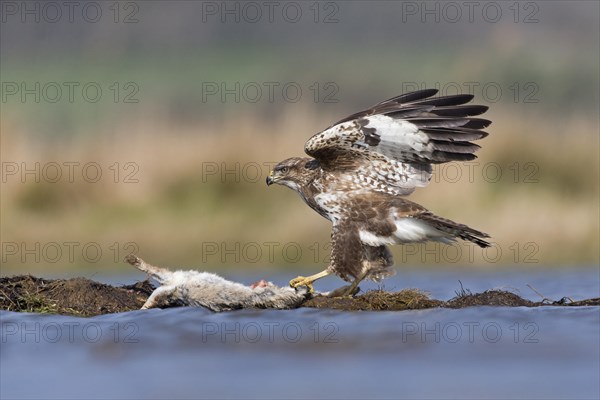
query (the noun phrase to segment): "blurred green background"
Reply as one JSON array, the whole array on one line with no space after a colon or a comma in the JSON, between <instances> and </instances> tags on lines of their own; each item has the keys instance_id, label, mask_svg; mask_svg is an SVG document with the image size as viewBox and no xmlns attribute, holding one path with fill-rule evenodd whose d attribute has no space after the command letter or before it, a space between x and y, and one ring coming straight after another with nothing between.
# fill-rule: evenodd
<instances>
[{"instance_id":1,"label":"blurred green background","mask_svg":"<svg viewBox=\"0 0 600 400\"><path fill-rule=\"evenodd\" d=\"M428 244L393 248L397 266L497 268L516 264L537 267L599 264L599 112L600 72L598 2L480 2L470 10L463 2L276 2L134 2L80 2L71 15L62 3L2 2L0 68L3 95L0 105L2 177L1 202L2 274L83 269L87 271L125 271L122 258L131 251L158 265L186 265L204 269L292 268L317 270L327 262L330 225L289 190L263 184L272 164L290 156L302 155L305 140L338 119L402 92L428 87L440 88L442 94L473 93L477 102L491 107L486 117L493 120L476 162L437 167L433 183L410 197L436 213L490 233L496 246L486 252L463 244L453 247Z\"/></svg>"}]
</instances>

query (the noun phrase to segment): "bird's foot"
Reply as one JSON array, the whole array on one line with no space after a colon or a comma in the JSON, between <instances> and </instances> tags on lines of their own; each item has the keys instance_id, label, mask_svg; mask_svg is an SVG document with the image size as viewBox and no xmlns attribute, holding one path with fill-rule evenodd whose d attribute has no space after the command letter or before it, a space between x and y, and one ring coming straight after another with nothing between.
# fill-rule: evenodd
<instances>
[{"instance_id":1,"label":"bird's foot","mask_svg":"<svg viewBox=\"0 0 600 400\"><path fill-rule=\"evenodd\" d=\"M308 288L309 293L314 293L314 290L313 285L314 279L310 279L313 277L309 277L299 276L289 281L290 286L296 289L299 287L304 286Z\"/></svg>"},{"instance_id":2,"label":"bird's foot","mask_svg":"<svg viewBox=\"0 0 600 400\"><path fill-rule=\"evenodd\" d=\"M314 292L313 283L317 280L322 278L330 274L329 270L325 270L313 275L307 277L299 276L295 278L290 281L290 286L296 289L301 286L307 287L308 293L313 294Z\"/></svg>"},{"instance_id":3,"label":"bird's foot","mask_svg":"<svg viewBox=\"0 0 600 400\"><path fill-rule=\"evenodd\" d=\"M322 296L331 298L342 297L353 297L360 291L360 287L357 287L352 290L350 285L345 285L347 286L344 286L328 292L321 293Z\"/></svg>"},{"instance_id":4,"label":"bird's foot","mask_svg":"<svg viewBox=\"0 0 600 400\"><path fill-rule=\"evenodd\" d=\"M364 273L353 281L352 284L347 287L347 289L344 294L343 297L353 297L360 291L359 284L367 275L366 271L365 273Z\"/></svg>"},{"instance_id":5,"label":"bird's foot","mask_svg":"<svg viewBox=\"0 0 600 400\"><path fill-rule=\"evenodd\" d=\"M344 293L343 293L341 297L347 297L354 298L354 296L360 292L360 288L361 287L349 285L351 286L346 287L346 289Z\"/></svg>"}]
</instances>

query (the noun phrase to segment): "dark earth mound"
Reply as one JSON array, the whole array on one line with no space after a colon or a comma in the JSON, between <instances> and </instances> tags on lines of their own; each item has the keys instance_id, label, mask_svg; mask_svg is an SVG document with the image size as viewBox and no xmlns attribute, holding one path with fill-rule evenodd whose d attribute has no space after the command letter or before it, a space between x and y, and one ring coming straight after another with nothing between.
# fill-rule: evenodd
<instances>
[{"instance_id":1,"label":"dark earth mound","mask_svg":"<svg viewBox=\"0 0 600 400\"><path fill-rule=\"evenodd\" d=\"M30 312L72 315L85 317L140 309L155 287L147 280L126 286L116 287L81 278L49 280L26 275L0 278L0 309L11 311ZM395 311L434 308L438 307L451 308L461 308L479 306L530 307L549 306L600 306L600 298L573 301L567 298L556 301L531 302L509 291L494 290L473 294L462 289L455 298L447 301L432 299L425 293L417 289L406 289L399 292L372 291L353 297L316 297L306 301L302 307L322 308L351 311Z\"/></svg>"},{"instance_id":2,"label":"dark earth mound","mask_svg":"<svg viewBox=\"0 0 600 400\"><path fill-rule=\"evenodd\" d=\"M119 287L115 287L97 282L84 278L76 278L65 280L53 280L38 278L28 275L0 278L0 309L16 311L61 314L81 316L85 317L134 310L141 308L145 301L155 288L147 280L131 285Z\"/></svg>"},{"instance_id":3,"label":"dark earth mound","mask_svg":"<svg viewBox=\"0 0 600 400\"><path fill-rule=\"evenodd\" d=\"M473 306L495 306L518 307L522 306L527 307L533 307L542 305L525 299L511 292L496 290L490 290L485 292L475 294L467 293L463 293L445 303L445 307L452 308L461 308Z\"/></svg>"},{"instance_id":4,"label":"dark earth mound","mask_svg":"<svg viewBox=\"0 0 600 400\"><path fill-rule=\"evenodd\" d=\"M417 289L406 289L399 292L369 291L364 294L353 297L316 297L305 302L303 306L307 307L324 308L353 311L394 311L420 309L443 307L445 302L429 298L427 294Z\"/></svg>"}]
</instances>

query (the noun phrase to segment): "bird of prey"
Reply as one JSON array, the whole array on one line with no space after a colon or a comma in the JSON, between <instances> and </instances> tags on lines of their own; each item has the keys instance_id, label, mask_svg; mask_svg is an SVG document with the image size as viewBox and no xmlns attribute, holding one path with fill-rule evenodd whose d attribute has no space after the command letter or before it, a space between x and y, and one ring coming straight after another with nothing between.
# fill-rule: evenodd
<instances>
[{"instance_id":1,"label":"bird of prey","mask_svg":"<svg viewBox=\"0 0 600 400\"><path fill-rule=\"evenodd\" d=\"M377 281L393 274L393 261L388 245L430 241L450 243L459 238L488 248L487 234L436 215L422 206L404 198L416 189L428 185L432 175L432 164L476 159L474 152L481 147L471 142L488 136L484 130L492 121L473 117L484 113L488 107L468 104L474 97L468 94L437 96L436 89L425 89L391 98L365 110L346 117L309 139L305 145L305 151L310 157L296 157L287 159L277 164L266 179L267 185L278 184L292 188L315 211L332 222L330 265L323 271L308 277L299 276L289 282L292 287L306 286L311 290L314 281L330 274L335 274L347 281L353 281L348 293L355 290L359 282L366 278Z\"/></svg>"}]
</instances>

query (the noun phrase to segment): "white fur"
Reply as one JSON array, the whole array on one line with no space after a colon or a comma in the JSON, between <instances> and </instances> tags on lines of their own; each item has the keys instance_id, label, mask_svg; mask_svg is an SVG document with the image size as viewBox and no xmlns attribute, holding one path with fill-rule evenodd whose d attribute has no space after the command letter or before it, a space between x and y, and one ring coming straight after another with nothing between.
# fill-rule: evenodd
<instances>
[{"instance_id":1,"label":"white fur","mask_svg":"<svg viewBox=\"0 0 600 400\"><path fill-rule=\"evenodd\" d=\"M177 304L200 307L205 307L215 312L245 308L268 308L285 309L299 307L310 295L304 287L297 290L290 287L281 288L269 282L264 286L251 287L227 280L215 274L195 271L174 271L150 265L139 258L132 255L127 257L126 261L141 270L150 274L161 284L148 298L142 309L152 308Z\"/></svg>"}]
</instances>

